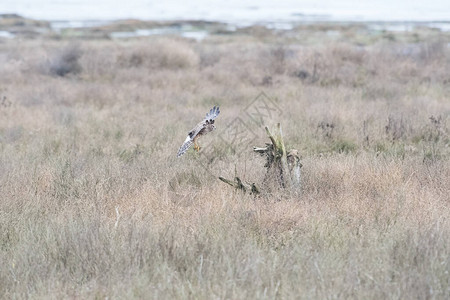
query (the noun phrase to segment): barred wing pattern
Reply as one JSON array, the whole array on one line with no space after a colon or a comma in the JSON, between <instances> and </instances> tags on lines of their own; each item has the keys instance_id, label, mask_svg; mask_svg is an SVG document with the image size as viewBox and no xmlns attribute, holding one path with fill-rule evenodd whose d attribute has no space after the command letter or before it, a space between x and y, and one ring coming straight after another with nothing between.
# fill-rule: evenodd
<instances>
[{"instance_id":1,"label":"barred wing pattern","mask_svg":"<svg viewBox=\"0 0 450 300\"><path fill-rule=\"evenodd\" d=\"M219 106L214 106L206 115L205 119L202 121L208 121L214 123L213 121L216 119L220 112Z\"/></svg>"},{"instance_id":2,"label":"barred wing pattern","mask_svg":"<svg viewBox=\"0 0 450 300\"><path fill-rule=\"evenodd\" d=\"M220 112L219 106L214 106L206 115L204 119L199 123L189 132L187 137L183 144L179 149L177 156L178 157L182 156L192 145L197 137L214 129L214 120L216 119Z\"/></svg>"},{"instance_id":3,"label":"barred wing pattern","mask_svg":"<svg viewBox=\"0 0 450 300\"><path fill-rule=\"evenodd\" d=\"M191 138L188 134L188 136L183 144L180 148L177 154L177 158L178 157L182 156L192 145L193 143L193 138Z\"/></svg>"}]
</instances>

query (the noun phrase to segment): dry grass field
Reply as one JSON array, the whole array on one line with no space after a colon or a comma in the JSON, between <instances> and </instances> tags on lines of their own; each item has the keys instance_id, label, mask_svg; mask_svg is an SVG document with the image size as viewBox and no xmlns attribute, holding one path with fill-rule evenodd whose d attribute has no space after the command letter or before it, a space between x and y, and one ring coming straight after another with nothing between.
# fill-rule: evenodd
<instances>
[{"instance_id":1,"label":"dry grass field","mask_svg":"<svg viewBox=\"0 0 450 300\"><path fill-rule=\"evenodd\" d=\"M254 26L231 33L213 33L201 42L174 36L116 39L69 36L20 37L0 40L0 298L71 299L450 299L450 33L423 28L404 33L367 31L362 25L305 25L283 33ZM262 125L250 121L244 110L263 91L281 111L268 121L282 123L287 148L298 149L303 160L301 195L290 196L281 191L257 197L236 192L218 180L217 175L233 178L235 169L246 181L260 183L264 174L263 159L254 155L250 148L267 142ZM187 133L213 105L221 106L221 115L216 121L217 130L199 141L209 156L190 151L178 160L176 154ZM252 139L248 145L231 148L221 136L231 131L237 116L247 124L244 136Z\"/></svg>"}]
</instances>

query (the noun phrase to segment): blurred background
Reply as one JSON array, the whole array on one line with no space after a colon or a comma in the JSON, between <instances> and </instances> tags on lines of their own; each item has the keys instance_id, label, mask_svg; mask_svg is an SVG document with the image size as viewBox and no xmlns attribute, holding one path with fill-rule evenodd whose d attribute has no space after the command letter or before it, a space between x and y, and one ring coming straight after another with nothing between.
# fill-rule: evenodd
<instances>
[{"instance_id":1,"label":"blurred background","mask_svg":"<svg viewBox=\"0 0 450 300\"><path fill-rule=\"evenodd\" d=\"M73 21L112 20L134 18L146 20L204 20L240 23L279 22L295 22L316 20L349 21L450 21L450 1L442 0L425 1L421 0L382 0L374 1L364 0L360 1L344 0L337 1L327 0L286 0L280 1L258 0L243 1L233 0L229 1L209 0L184 1L176 0L162 1L140 0L99 0L95 1L83 0L17 0L13 1L0 1L0 13L18 14L30 18L56 21L60 20Z\"/></svg>"}]
</instances>

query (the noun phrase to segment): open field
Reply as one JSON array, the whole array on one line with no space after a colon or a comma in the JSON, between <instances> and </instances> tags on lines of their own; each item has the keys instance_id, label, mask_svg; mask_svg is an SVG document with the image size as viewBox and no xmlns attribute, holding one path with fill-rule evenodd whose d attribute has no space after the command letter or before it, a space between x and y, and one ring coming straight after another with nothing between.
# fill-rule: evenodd
<instances>
[{"instance_id":1,"label":"open field","mask_svg":"<svg viewBox=\"0 0 450 300\"><path fill-rule=\"evenodd\" d=\"M113 40L100 33L111 27L82 32L26 36L0 40L0 298L42 298L247 299L450 299L450 33L421 27L411 32L370 31L361 24L312 24L281 32L260 27L243 28L231 33L217 30L200 42L175 36L161 36ZM282 112L270 121L282 123L287 147L298 149L302 157L302 196L285 198L276 193L258 198L237 193L217 179L218 174L232 179L235 168L247 181L261 182L263 174L262 159L253 155L250 147L229 149L221 136L238 116L247 123L248 134L255 137L250 146L266 143L262 126L247 119L244 110L263 91ZM191 150L179 160L175 155L188 132L214 104L222 108L216 123L218 130L199 141L212 156L200 155Z\"/></svg>"}]
</instances>

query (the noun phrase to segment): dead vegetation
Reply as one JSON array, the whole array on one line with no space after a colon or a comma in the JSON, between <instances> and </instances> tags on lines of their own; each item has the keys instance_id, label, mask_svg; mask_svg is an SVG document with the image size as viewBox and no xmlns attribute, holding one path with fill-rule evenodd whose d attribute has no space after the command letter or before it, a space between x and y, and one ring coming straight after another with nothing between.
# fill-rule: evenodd
<instances>
[{"instance_id":1,"label":"dead vegetation","mask_svg":"<svg viewBox=\"0 0 450 300\"><path fill-rule=\"evenodd\" d=\"M47 62L42 65L43 72L55 76L59 76L63 77L71 74L74 75L79 74L82 70L79 61L80 57L82 56L82 52L78 44L70 44L65 48L59 50L51 55Z\"/></svg>"},{"instance_id":2,"label":"dead vegetation","mask_svg":"<svg viewBox=\"0 0 450 300\"><path fill-rule=\"evenodd\" d=\"M312 298L405 299L449 299L450 177L449 97L450 61L447 33L409 44L396 37L391 41L381 37L365 47L346 40L323 39L326 28L319 28L303 42L304 28L296 29L294 37L272 34L256 28L253 36L243 32L232 36L212 35L200 43L182 38L154 38L121 40L78 40L75 53L66 40L7 40L0 43L0 131L0 298L189 298L274 299ZM298 149L302 164L301 196L277 201L278 196L258 199L232 190L217 179L218 175L239 173L243 181L254 180L257 185L264 181L264 159L253 154L250 146L261 145L268 141L261 123L253 120L248 107L263 90L281 111L281 115L263 120L270 127L281 120L287 149ZM215 133L205 137L202 153L189 152L180 160L175 154L189 127L215 103L223 108ZM355 30L335 28L352 41L363 39ZM54 73L41 71L54 58ZM232 135L243 131L241 138Z\"/></svg>"}]
</instances>

